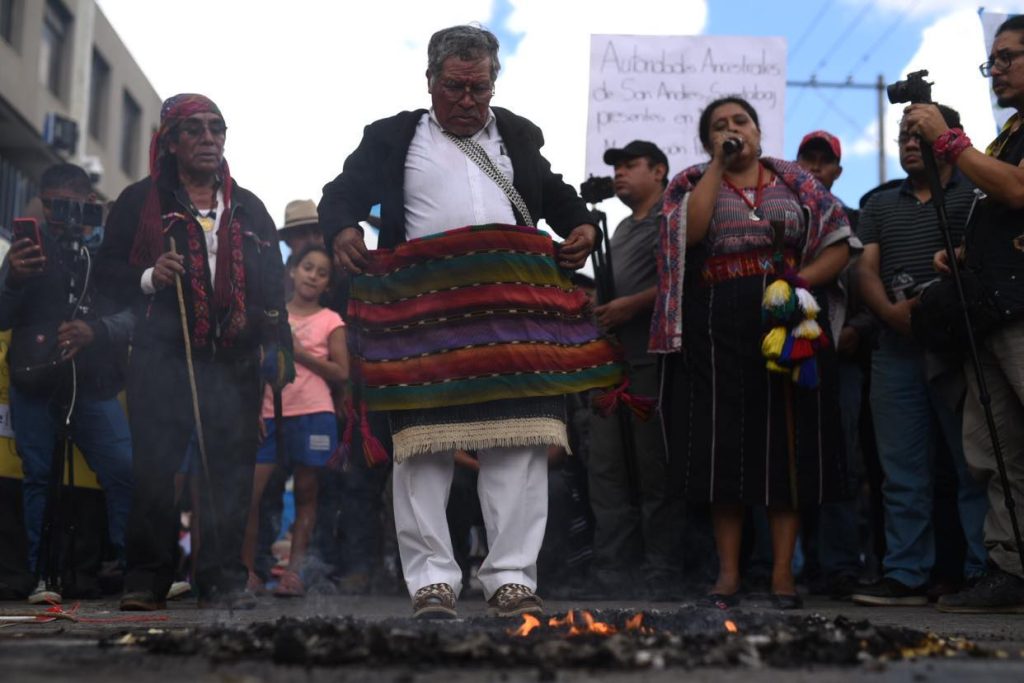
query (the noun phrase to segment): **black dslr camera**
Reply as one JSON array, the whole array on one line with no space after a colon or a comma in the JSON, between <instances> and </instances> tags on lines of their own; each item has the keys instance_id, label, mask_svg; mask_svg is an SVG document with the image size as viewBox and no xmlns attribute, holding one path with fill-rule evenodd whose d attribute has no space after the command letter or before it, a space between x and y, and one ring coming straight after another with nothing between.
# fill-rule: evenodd
<instances>
[{"instance_id":1,"label":"black dslr camera","mask_svg":"<svg viewBox=\"0 0 1024 683\"><path fill-rule=\"evenodd\" d=\"M77 201L69 199L50 199L45 201L46 206L49 211L49 218L50 222L63 228L59 233L59 241L78 241L82 238L84 228L102 225L103 221L103 206L97 203Z\"/></svg>"},{"instance_id":2,"label":"black dslr camera","mask_svg":"<svg viewBox=\"0 0 1024 683\"><path fill-rule=\"evenodd\" d=\"M590 176L587 180L582 183L580 187L580 193L583 200L588 203L595 204L615 196L614 184L612 178L607 176Z\"/></svg>"},{"instance_id":3,"label":"black dslr camera","mask_svg":"<svg viewBox=\"0 0 1024 683\"><path fill-rule=\"evenodd\" d=\"M99 203L83 202L67 199L50 199L48 204L53 222L73 226L88 226L93 227L103 224L103 208Z\"/></svg>"},{"instance_id":4,"label":"black dslr camera","mask_svg":"<svg viewBox=\"0 0 1024 683\"><path fill-rule=\"evenodd\" d=\"M904 103L931 103L931 87L934 84L924 81L929 72L925 69L908 74L905 80L895 82L886 86L887 97L891 104Z\"/></svg>"}]
</instances>

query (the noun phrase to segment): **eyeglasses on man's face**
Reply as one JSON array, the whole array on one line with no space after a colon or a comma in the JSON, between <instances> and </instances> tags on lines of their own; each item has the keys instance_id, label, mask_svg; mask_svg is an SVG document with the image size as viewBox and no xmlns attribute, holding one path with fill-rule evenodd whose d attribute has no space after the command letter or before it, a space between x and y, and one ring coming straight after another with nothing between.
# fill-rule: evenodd
<instances>
[{"instance_id":1,"label":"eyeglasses on man's face","mask_svg":"<svg viewBox=\"0 0 1024 683\"><path fill-rule=\"evenodd\" d=\"M491 82L485 83L480 83L464 82L449 80L443 80L439 82L439 90L449 102L458 102L468 93L473 100L478 103L483 103L493 96L494 92L494 86Z\"/></svg>"},{"instance_id":2,"label":"eyeglasses on man's face","mask_svg":"<svg viewBox=\"0 0 1024 683\"><path fill-rule=\"evenodd\" d=\"M194 138L202 137L204 131L208 130L213 137L219 137L226 134L227 127L224 121L220 119L215 119L208 121L204 121L200 119L190 118L181 123L179 127L180 131Z\"/></svg>"},{"instance_id":3,"label":"eyeglasses on man's face","mask_svg":"<svg viewBox=\"0 0 1024 683\"><path fill-rule=\"evenodd\" d=\"M1015 50L1003 49L995 53L985 62L979 65L979 70L984 77L990 77L992 72L993 68L997 68L1001 71L1005 71L1010 68L1015 58L1024 55L1024 50Z\"/></svg>"}]
</instances>

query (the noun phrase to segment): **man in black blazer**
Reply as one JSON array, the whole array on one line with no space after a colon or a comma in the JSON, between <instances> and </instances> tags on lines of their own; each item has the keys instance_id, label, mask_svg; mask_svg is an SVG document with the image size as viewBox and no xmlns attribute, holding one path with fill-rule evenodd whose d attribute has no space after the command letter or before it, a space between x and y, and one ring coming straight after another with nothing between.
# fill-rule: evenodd
<instances>
[{"instance_id":1,"label":"man in black blazer","mask_svg":"<svg viewBox=\"0 0 1024 683\"><path fill-rule=\"evenodd\" d=\"M381 205L380 247L392 247L407 240L468 225L500 223L532 226L535 219L544 218L564 240L558 250L559 265L573 270L583 266L599 237L594 218L572 187L565 183L540 153L544 139L539 127L505 109L489 107L499 66L497 38L483 28L459 25L434 33L428 47L427 82L432 108L407 111L368 125L360 145L346 160L342 174L326 185L318 210L325 238L342 270L359 275L367 265L368 254L359 223L376 203ZM472 424L475 432L491 431L488 442L503 441L505 447L479 447L468 442L459 448L475 451L480 467L480 492L490 551L479 573L492 615L509 616L542 610L536 590L536 559L542 542L547 510L547 447L516 442L508 427L535 419L549 429L553 446L565 440L563 397L472 404L473 417L443 408L426 411L399 411L391 416L395 442L394 494L396 523L405 578L417 617L453 617L462 574L455 562L445 512L455 453L440 446L411 457L400 454L402 420L416 421L417 428L452 433L448 427Z\"/></svg>"}]
</instances>

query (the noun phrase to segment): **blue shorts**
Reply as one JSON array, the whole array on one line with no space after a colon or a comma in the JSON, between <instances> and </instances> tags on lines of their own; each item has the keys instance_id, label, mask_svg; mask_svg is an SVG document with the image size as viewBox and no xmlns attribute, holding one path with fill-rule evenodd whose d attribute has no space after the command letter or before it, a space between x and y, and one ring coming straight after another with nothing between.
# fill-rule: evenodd
<instances>
[{"instance_id":1,"label":"blue shorts","mask_svg":"<svg viewBox=\"0 0 1024 683\"><path fill-rule=\"evenodd\" d=\"M333 412L323 412L282 418L284 437L285 456L281 461L287 465L304 465L314 467L324 467L338 443L337 419ZM257 453L256 460L257 464L277 464L277 444L275 420L268 417L265 421L267 434Z\"/></svg>"}]
</instances>

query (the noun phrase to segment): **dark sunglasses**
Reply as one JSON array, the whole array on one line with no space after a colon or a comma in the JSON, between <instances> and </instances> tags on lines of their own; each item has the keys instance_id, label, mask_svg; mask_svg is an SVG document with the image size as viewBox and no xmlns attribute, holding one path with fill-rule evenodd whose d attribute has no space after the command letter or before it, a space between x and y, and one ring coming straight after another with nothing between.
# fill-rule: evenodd
<instances>
[{"instance_id":1,"label":"dark sunglasses","mask_svg":"<svg viewBox=\"0 0 1024 683\"><path fill-rule=\"evenodd\" d=\"M206 122L199 119L187 119L179 125L179 130L191 137L201 137L204 131L208 129L212 136L217 137L225 135L227 127L223 120L217 119Z\"/></svg>"}]
</instances>

